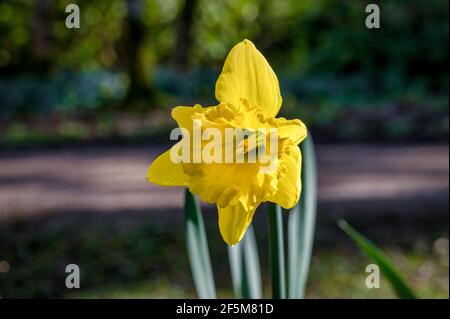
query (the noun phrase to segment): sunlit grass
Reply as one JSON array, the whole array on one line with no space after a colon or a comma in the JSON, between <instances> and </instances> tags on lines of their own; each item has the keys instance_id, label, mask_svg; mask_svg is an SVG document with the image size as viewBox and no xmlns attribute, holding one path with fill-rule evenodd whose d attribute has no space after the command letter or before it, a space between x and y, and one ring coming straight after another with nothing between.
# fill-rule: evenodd
<instances>
[{"instance_id":1,"label":"sunlit grass","mask_svg":"<svg viewBox=\"0 0 450 319\"><path fill-rule=\"evenodd\" d=\"M306 298L397 298L388 281L381 277L380 289L368 289L365 285L365 266L372 261L353 250L347 250L339 252L328 250L321 250L314 255L312 262L312 266L309 283L307 287ZM391 249L386 252L396 263L405 275L413 284L421 298L448 298L448 264L439 255L415 251L404 252L396 249ZM143 283L131 285L121 285L70 293L66 294L65 297L72 298L197 298L193 286L181 286L166 276L162 276L160 279L152 281L143 279ZM218 290L219 298L233 298L232 286L226 287L221 286ZM267 284L269 279L266 275L265 281L264 297L269 298L271 293Z\"/></svg>"},{"instance_id":2,"label":"sunlit grass","mask_svg":"<svg viewBox=\"0 0 450 319\"><path fill-rule=\"evenodd\" d=\"M183 233L178 226L170 229L158 226L155 221L148 218L133 227L122 228L103 219L102 225L83 221L60 223L18 223L0 227L0 260L9 260L10 268L7 273L0 273L0 294L4 297L125 298L192 298L196 296L186 253ZM365 266L372 262L362 254L350 242L338 240L331 246L323 247L320 242L315 246L305 298L396 298L388 282L381 277L381 289L369 289L365 287ZM448 235L445 231L439 235L434 234L428 239L417 239L408 246L387 244L387 239L377 243L411 284L421 298L448 298ZM233 297L225 247L222 242L211 240L210 244L219 298ZM64 268L67 263L79 263L81 270L81 288L77 290L67 290L64 285L65 274ZM264 296L270 298L271 290L269 284L268 257L260 248L263 280ZM258 238L262 248L268 243L262 238ZM263 229L257 228L257 235L263 233Z\"/></svg>"}]
</instances>

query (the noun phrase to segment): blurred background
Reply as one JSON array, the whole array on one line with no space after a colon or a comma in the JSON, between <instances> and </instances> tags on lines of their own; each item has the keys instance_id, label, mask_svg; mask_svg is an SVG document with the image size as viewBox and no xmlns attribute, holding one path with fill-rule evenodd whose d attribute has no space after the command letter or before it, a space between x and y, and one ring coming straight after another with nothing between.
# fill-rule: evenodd
<instances>
[{"instance_id":1,"label":"blurred background","mask_svg":"<svg viewBox=\"0 0 450 319\"><path fill-rule=\"evenodd\" d=\"M319 203L315 246L307 292L308 298L390 298L396 296L382 277L380 290L365 288L365 268L370 262L336 226L337 219L344 218L383 249L423 298L449 298L448 231L449 151L448 0L387 0L380 2L381 29L365 28L365 6L374 1L296 0L242 0L220 1L194 0L2 0L0 8L0 297L126 297L195 297L183 237L183 189L154 186L143 180L149 163L170 144L168 132L176 125L169 115L175 105L214 105L214 84L229 49L244 38L252 40L268 60L279 77L283 98L282 116L303 119L316 140L319 171ZM205 205L204 209L212 259L220 297L233 297L225 245L219 236L215 209ZM266 291L270 291L267 250L265 210L258 210L255 221ZM77 263L81 270L81 289L65 288L65 265ZM67 29L65 7L72 2L80 5L80 29Z\"/></svg>"}]
</instances>

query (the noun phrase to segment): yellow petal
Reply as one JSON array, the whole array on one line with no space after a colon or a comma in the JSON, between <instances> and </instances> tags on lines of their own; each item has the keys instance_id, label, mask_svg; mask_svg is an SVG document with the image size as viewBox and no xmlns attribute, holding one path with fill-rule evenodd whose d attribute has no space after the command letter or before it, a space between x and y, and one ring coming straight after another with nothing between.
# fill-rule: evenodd
<instances>
[{"instance_id":1,"label":"yellow petal","mask_svg":"<svg viewBox=\"0 0 450 319\"><path fill-rule=\"evenodd\" d=\"M281 106L282 100L279 87L278 79L267 61L261 53L256 48L252 42L248 40L244 40L231 49L224 64L223 69L216 83L216 99L222 103L230 103L235 105L239 105L241 99L245 99L252 105L258 106L266 117L275 117Z\"/></svg>"},{"instance_id":2,"label":"yellow petal","mask_svg":"<svg viewBox=\"0 0 450 319\"><path fill-rule=\"evenodd\" d=\"M154 161L152 163L148 169L146 179L151 182L159 185L168 186L188 186L188 177L183 171L183 167L181 163L177 164L172 161L170 155L170 149L162 154Z\"/></svg>"},{"instance_id":3,"label":"yellow petal","mask_svg":"<svg viewBox=\"0 0 450 319\"><path fill-rule=\"evenodd\" d=\"M307 131L306 127L303 122L297 119L292 120L288 120L284 118L277 118L278 126L279 124L278 130L279 138L287 138L292 141L293 145L297 145L304 140L307 136Z\"/></svg>"},{"instance_id":4,"label":"yellow petal","mask_svg":"<svg viewBox=\"0 0 450 319\"><path fill-rule=\"evenodd\" d=\"M290 150L289 154L285 154L280 160L280 164L285 166L286 171L286 175L282 177L278 180L277 192L269 198L269 201L274 202L286 209L290 209L296 205L299 199L301 191L301 164L302 158L300 150L297 146L293 146Z\"/></svg>"},{"instance_id":5,"label":"yellow petal","mask_svg":"<svg viewBox=\"0 0 450 319\"><path fill-rule=\"evenodd\" d=\"M247 211L239 200L235 205L233 205L223 208L217 206L219 219L219 226L221 234L225 242L229 245L233 245L237 243L241 240L245 233L252 220L256 207L252 211Z\"/></svg>"},{"instance_id":6,"label":"yellow petal","mask_svg":"<svg viewBox=\"0 0 450 319\"><path fill-rule=\"evenodd\" d=\"M172 109L171 115L172 117L177 123L180 128L184 128L188 130L188 131L192 131L193 122L192 117L193 114L198 113L202 113L209 109L211 107L207 107L203 108L201 105L197 104L196 105L192 107L186 106L178 106Z\"/></svg>"}]
</instances>

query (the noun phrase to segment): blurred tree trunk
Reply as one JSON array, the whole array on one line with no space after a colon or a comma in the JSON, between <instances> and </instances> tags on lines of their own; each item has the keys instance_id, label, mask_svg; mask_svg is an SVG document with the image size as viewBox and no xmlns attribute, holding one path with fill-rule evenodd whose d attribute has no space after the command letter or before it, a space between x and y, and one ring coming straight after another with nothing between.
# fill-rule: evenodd
<instances>
[{"instance_id":1,"label":"blurred tree trunk","mask_svg":"<svg viewBox=\"0 0 450 319\"><path fill-rule=\"evenodd\" d=\"M181 71L187 71L190 65L190 55L193 42L193 35L194 15L199 0L185 0L183 8L180 13L178 21L177 34L175 46L174 59L174 63L177 69Z\"/></svg>"},{"instance_id":2,"label":"blurred tree trunk","mask_svg":"<svg viewBox=\"0 0 450 319\"><path fill-rule=\"evenodd\" d=\"M48 72L50 68L52 59L51 36L51 0L36 0L32 24L32 46L31 50L32 68L39 72Z\"/></svg>"},{"instance_id":3,"label":"blurred tree trunk","mask_svg":"<svg viewBox=\"0 0 450 319\"><path fill-rule=\"evenodd\" d=\"M125 62L129 78L129 89L122 108L127 108L139 101L145 101L146 107L155 105L154 93L151 86L151 77L148 70L144 67L143 54L143 48L145 36L145 27L142 22L141 17L141 13L143 9L141 0L126 0L127 15L125 20L124 47Z\"/></svg>"}]
</instances>

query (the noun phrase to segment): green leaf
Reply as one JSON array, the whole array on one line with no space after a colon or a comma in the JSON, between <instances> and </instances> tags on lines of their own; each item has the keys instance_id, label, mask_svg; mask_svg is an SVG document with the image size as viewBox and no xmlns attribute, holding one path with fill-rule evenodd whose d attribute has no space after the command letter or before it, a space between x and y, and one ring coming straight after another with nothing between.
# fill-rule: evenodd
<instances>
[{"instance_id":1,"label":"green leaf","mask_svg":"<svg viewBox=\"0 0 450 319\"><path fill-rule=\"evenodd\" d=\"M207 298L212 299L216 298L216 293L210 258L203 219L200 207L197 198L188 190L185 191L185 232L188 254L195 286L199 298Z\"/></svg>"},{"instance_id":2,"label":"green leaf","mask_svg":"<svg viewBox=\"0 0 450 319\"><path fill-rule=\"evenodd\" d=\"M257 299L262 298L262 290L260 266L258 252L253 228L250 224L243 239L237 244L233 246L228 246L228 250L233 286L236 298Z\"/></svg>"},{"instance_id":3,"label":"green leaf","mask_svg":"<svg viewBox=\"0 0 450 319\"><path fill-rule=\"evenodd\" d=\"M393 265L380 249L352 227L344 220L339 220L338 225L359 247L363 251L378 265L383 273L390 282L398 297L404 299L413 299L417 298L416 295Z\"/></svg>"},{"instance_id":4,"label":"green leaf","mask_svg":"<svg viewBox=\"0 0 450 319\"><path fill-rule=\"evenodd\" d=\"M285 299L286 297L285 259L283 231L282 210L280 206L269 202L268 205L269 242L271 275L272 283L272 295L274 299Z\"/></svg>"},{"instance_id":5,"label":"green leaf","mask_svg":"<svg viewBox=\"0 0 450 319\"><path fill-rule=\"evenodd\" d=\"M300 147L302 155L302 193L298 204L289 212L288 231L288 294L289 298L294 299L304 298L304 294L308 276L311 257L314 239L316 217L317 197L317 173L315 153L312 137L309 135L302 143Z\"/></svg>"}]
</instances>

